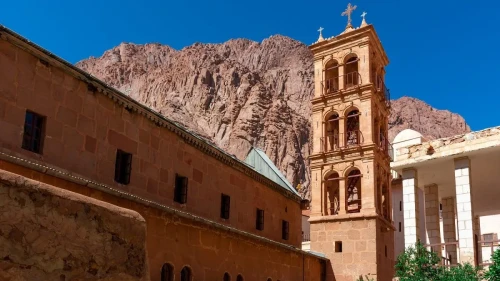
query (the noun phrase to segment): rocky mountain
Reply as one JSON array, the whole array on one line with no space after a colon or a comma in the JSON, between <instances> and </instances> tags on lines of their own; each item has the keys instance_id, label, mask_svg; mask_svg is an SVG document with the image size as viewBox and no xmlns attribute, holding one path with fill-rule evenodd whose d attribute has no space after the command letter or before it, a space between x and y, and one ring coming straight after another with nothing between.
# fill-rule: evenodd
<instances>
[{"instance_id":1,"label":"rocky mountain","mask_svg":"<svg viewBox=\"0 0 500 281\"><path fill-rule=\"evenodd\" d=\"M391 101L391 115L389 119L389 137L391 141L401 131L408 128L413 129L419 132L426 138L430 140L470 132L470 128L466 123L463 117L447 110L439 110L432 107L419 99L408 97L402 97L398 99Z\"/></svg>"},{"instance_id":2,"label":"rocky mountain","mask_svg":"<svg viewBox=\"0 0 500 281\"><path fill-rule=\"evenodd\" d=\"M264 150L293 185L302 184L301 194L309 198L308 188L310 180L308 158L310 151L310 98L313 92L313 74L312 55L304 44L284 36L275 35L260 43L244 39L231 40L222 44L195 44L178 51L164 45L156 44L139 45L124 43L106 52L99 58L91 58L78 62L77 66L166 116L182 124L240 159L244 159L251 146L256 146ZM404 128L414 128L430 136L439 137L462 132L469 129L462 118L455 114L435 110L421 101L409 98L393 101L394 114L391 118L391 137Z\"/></svg>"}]
</instances>

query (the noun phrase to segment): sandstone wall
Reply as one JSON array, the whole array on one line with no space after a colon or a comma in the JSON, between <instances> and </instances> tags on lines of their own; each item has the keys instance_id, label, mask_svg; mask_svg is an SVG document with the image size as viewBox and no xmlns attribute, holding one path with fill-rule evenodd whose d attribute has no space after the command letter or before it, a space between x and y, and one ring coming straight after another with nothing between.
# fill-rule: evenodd
<instances>
[{"instance_id":1,"label":"sandstone wall","mask_svg":"<svg viewBox=\"0 0 500 281\"><path fill-rule=\"evenodd\" d=\"M301 213L299 203L287 197L252 177L209 155L189 144L177 134L163 127L158 126L146 117L131 109L123 106L76 77L75 72L65 72L58 62L42 55L34 55L2 39L0 44L0 145L12 153L47 163L144 198L226 224L271 239L301 247ZM42 154L36 154L21 148L25 115L28 109L45 117L45 123ZM117 148L133 154L130 185L117 184L114 179ZM176 173L189 178L187 204L174 203L174 183ZM221 193L231 196L230 218L226 221L220 218ZM256 208L263 209L265 213L265 226L263 231L256 230ZM281 220L290 221L290 240L282 240Z\"/></svg>"},{"instance_id":2,"label":"sandstone wall","mask_svg":"<svg viewBox=\"0 0 500 281\"><path fill-rule=\"evenodd\" d=\"M146 225L144 219L137 213L51 186L13 174L0 169L0 281L26 281L55 280L59 281L82 280L125 281L150 281L146 248Z\"/></svg>"},{"instance_id":3,"label":"sandstone wall","mask_svg":"<svg viewBox=\"0 0 500 281\"><path fill-rule=\"evenodd\" d=\"M173 266L175 274L175 280L180 280L180 271L185 265L191 268L194 280L221 280L226 271L232 276L232 280L236 280L236 275L241 274L245 280L285 280L289 281L320 280L324 269L324 260L285 245L278 245L270 240L257 239L237 233L229 229L225 229L212 223L204 223L202 218L194 216L190 219L181 214L156 207L123 195L118 196L89 187L88 183L74 178L72 182L55 175L62 174L55 171L49 171L43 166L33 170L36 166L20 160L25 166L22 166L0 159L0 169L6 170L71 191L122 207L136 211L142 215L146 221L147 227L147 248L151 280L160 280L160 271L163 264L168 263Z\"/></svg>"}]
</instances>

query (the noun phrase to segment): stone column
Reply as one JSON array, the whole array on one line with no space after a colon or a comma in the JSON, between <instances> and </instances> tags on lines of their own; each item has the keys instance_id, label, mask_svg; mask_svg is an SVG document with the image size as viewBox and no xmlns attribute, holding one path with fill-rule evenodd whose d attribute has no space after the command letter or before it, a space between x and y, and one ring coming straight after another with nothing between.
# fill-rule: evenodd
<instances>
[{"instance_id":1,"label":"stone column","mask_svg":"<svg viewBox=\"0 0 500 281\"><path fill-rule=\"evenodd\" d=\"M470 181L470 160L467 158L459 158L455 160L455 177L456 197L457 219L459 243L459 263L469 263L474 264L475 256L474 230L473 223L472 200Z\"/></svg>"},{"instance_id":2,"label":"stone column","mask_svg":"<svg viewBox=\"0 0 500 281\"><path fill-rule=\"evenodd\" d=\"M323 200L324 200L323 196L323 192L321 177L321 171L323 170L315 168L317 169L311 169L311 177L312 175L311 182L311 217L316 216L322 216Z\"/></svg>"},{"instance_id":3,"label":"stone column","mask_svg":"<svg viewBox=\"0 0 500 281\"><path fill-rule=\"evenodd\" d=\"M338 214L341 215L342 215L346 214L345 193L346 195L346 180L347 179L343 178L339 180L339 210Z\"/></svg>"},{"instance_id":4,"label":"stone column","mask_svg":"<svg viewBox=\"0 0 500 281\"><path fill-rule=\"evenodd\" d=\"M419 205L418 190L417 171L414 169L407 169L403 171L403 203L404 215L405 237L405 248L410 246L414 246L416 242L420 240L420 229L419 225L420 221L419 216Z\"/></svg>"},{"instance_id":5,"label":"stone column","mask_svg":"<svg viewBox=\"0 0 500 281\"><path fill-rule=\"evenodd\" d=\"M481 240L481 235L480 218L479 216L475 216L474 221L474 232L477 238L477 239L475 242L478 260L476 261L478 262L477 267L483 261L482 252L482 245L477 242L480 240Z\"/></svg>"},{"instance_id":6,"label":"stone column","mask_svg":"<svg viewBox=\"0 0 500 281\"><path fill-rule=\"evenodd\" d=\"M338 71L339 75L339 88L340 90L344 90L344 73L345 71L344 66L343 64L338 67L339 73Z\"/></svg>"},{"instance_id":7,"label":"stone column","mask_svg":"<svg viewBox=\"0 0 500 281\"><path fill-rule=\"evenodd\" d=\"M457 240L456 236L455 213L455 201L453 197L442 198L442 206L443 228L444 243L454 242L458 241ZM449 245L445 247L445 256L451 259L450 264L457 264L457 253L455 245Z\"/></svg>"},{"instance_id":8,"label":"stone column","mask_svg":"<svg viewBox=\"0 0 500 281\"><path fill-rule=\"evenodd\" d=\"M441 242L440 224L439 211L439 204L438 186L434 184L424 187L425 195L425 220L427 240L427 244L440 244ZM441 257L441 246L435 246L431 249Z\"/></svg>"}]
</instances>

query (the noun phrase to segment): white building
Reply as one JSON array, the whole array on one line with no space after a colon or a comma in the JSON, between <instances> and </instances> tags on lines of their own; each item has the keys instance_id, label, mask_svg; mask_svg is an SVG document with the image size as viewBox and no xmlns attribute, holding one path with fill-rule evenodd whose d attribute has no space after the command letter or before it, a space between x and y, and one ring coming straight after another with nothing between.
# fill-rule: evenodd
<instances>
[{"instance_id":1,"label":"white building","mask_svg":"<svg viewBox=\"0 0 500 281\"><path fill-rule=\"evenodd\" d=\"M394 140L394 160L391 164L394 179L392 185L393 197L393 215L395 227L395 256L399 255L404 249L419 240L429 248L441 254L444 264L451 264L469 262L478 265L487 264L492 248L498 247L497 235L491 235L500 233L500 126L466 134L429 141L425 140L420 133L408 129L399 133ZM485 237L493 241L484 242Z\"/></svg>"}]
</instances>

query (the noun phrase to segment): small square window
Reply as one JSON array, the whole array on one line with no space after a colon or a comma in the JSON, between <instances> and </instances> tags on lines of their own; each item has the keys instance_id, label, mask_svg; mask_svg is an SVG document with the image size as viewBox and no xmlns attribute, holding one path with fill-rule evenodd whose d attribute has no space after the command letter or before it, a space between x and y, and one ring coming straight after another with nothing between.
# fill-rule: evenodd
<instances>
[{"instance_id":1,"label":"small square window","mask_svg":"<svg viewBox=\"0 0 500 281\"><path fill-rule=\"evenodd\" d=\"M181 204L186 204L187 200L187 198L188 178L180 175L176 174L175 183L174 197L174 201Z\"/></svg>"},{"instance_id":2,"label":"small square window","mask_svg":"<svg viewBox=\"0 0 500 281\"><path fill-rule=\"evenodd\" d=\"M289 222L284 220L282 222L282 239L284 240L288 240L289 238Z\"/></svg>"},{"instance_id":3,"label":"small square window","mask_svg":"<svg viewBox=\"0 0 500 281\"><path fill-rule=\"evenodd\" d=\"M342 251L342 241L335 241L335 252L337 253L341 253Z\"/></svg>"},{"instance_id":4,"label":"small square window","mask_svg":"<svg viewBox=\"0 0 500 281\"><path fill-rule=\"evenodd\" d=\"M220 213L221 218L225 219L229 219L230 213L230 196L223 194L221 194L221 215Z\"/></svg>"},{"instance_id":5,"label":"small square window","mask_svg":"<svg viewBox=\"0 0 500 281\"><path fill-rule=\"evenodd\" d=\"M23 138L22 148L35 153L41 154L42 150L43 134L45 122L45 118L40 115L30 111L26 111L25 117Z\"/></svg>"},{"instance_id":6,"label":"small square window","mask_svg":"<svg viewBox=\"0 0 500 281\"><path fill-rule=\"evenodd\" d=\"M131 165L132 158L132 154L126 152L118 149L117 152L116 156L115 169L115 181L118 183L126 185L130 183Z\"/></svg>"},{"instance_id":7,"label":"small square window","mask_svg":"<svg viewBox=\"0 0 500 281\"><path fill-rule=\"evenodd\" d=\"M264 230L264 210L258 209L257 208L256 217L256 229L261 231Z\"/></svg>"}]
</instances>

